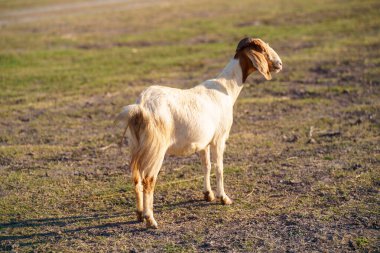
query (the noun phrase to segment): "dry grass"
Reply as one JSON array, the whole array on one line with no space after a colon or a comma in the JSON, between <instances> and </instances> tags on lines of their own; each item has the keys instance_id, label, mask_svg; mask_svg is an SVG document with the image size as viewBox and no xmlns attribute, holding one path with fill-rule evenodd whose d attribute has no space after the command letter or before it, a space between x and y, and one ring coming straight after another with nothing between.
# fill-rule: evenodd
<instances>
[{"instance_id":1,"label":"dry grass","mask_svg":"<svg viewBox=\"0 0 380 253\"><path fill-rule=\"evenodd\" d=\"M40 0L36 1L19 0L0 4L0 168L0 249L4 251L54 251L75 252L104 251L191 252L196 251L287 252L345 252L350 251L379 252L380 118L379 90L380 36L379 4L375 1L289 1L285 4L279 0L260 1L132 1L111 3L56 13L48 10L63 1ZM119 130L112 127L113 117L123 106L132 102L143 88L152 83L187 88L216 75L232 55L237 41L246 34L261 37L277 50L284 61L284 70L268 83L258 76L250 78L235 107L235 120L225 155L226 190L235 203L229 207L202 202L202 182L200 165L196 155L185 158L167 157L160 174L155 199L156 217L160 227L157 231L145 230L142 224L135 223L133 198L128 161L128 148L103 151L98 149L118 140ZM311 143L309 134L311 126L314 130ZM42 15L36 14L42 8L47 11Z\"/></svg>"}]
</instances>

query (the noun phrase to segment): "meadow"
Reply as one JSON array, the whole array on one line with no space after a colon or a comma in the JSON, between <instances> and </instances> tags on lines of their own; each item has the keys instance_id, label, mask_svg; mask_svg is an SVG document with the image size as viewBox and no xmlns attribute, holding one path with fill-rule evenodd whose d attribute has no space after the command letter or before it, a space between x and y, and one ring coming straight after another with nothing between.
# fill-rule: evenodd
<instances>
[{"instance_id":1,"label":"meadow","mask_svg":"<svg viewBox=\"0 0 380 253\"><path fill-rule=\"evenodd\" d=\"M90 1L86 0L0 0L0 251L29 252L273 252L379 252L380 246L380 2L375 0L294 0L290 1L226 0L129 0ZM197 154L185 158L167 157L159 175L155 196L155 217L159 224L159 230L147 230L144 225L135 221L134 196L129 166L129 152L127 142L122 149L100 149L119 140L123 131L113 125L114 118L124 105L133 103L141 91L153 84L182 88L189 88L205 80L217 76L233 55L238 41L245 36L258 37L269 43L281 56L284 67L270 82L255 73L249 78L234 108L234 121L225 155L225 190L234 202L232 206L223 206L216 202L209 203L202 200L202 170ZM211 185L215 189L215 175Z\"/></svg>"}]
</instances>

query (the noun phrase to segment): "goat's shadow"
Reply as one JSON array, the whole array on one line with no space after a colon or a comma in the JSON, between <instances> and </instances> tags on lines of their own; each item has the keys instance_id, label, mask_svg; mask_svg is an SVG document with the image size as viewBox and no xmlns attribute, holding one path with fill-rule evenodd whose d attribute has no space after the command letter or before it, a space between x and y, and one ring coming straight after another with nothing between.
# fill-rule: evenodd
<instances>
[{"instance_id":1,"label":"goat's shadow","mask_svg":"<svg viewBox=\"0 0 380 253\"><path fill-rule=\"evenodd\" d=\"M173 210L177 208L198 207L205 207L213 205L218 205L218 203L216 202L207 202L203 200L196 200L192 199L192 200L183 201L169 204L169 208L168 206L160 205L155 205L154 208L155 208L154 212L158 213L162 212L162 210L165 206L165 210Z\"/></svg>"},{"instance_id":2,"label":"goat's shadow","mask_svg":"<svg viewBox=\"0 0 380 253\"><path fill-rule=\"evenodd\" d=\"M115 214L95 214L91 215L59 217L56 218L32 219L18 221L14 221L6 223L0 223L0 250L8 250L12 249L12 245L16 244L21 247L44 243L48 241L57 241L64 237L69 237L79 232L89 235L102 236L110 236L120 229L130 228L127 231L131 233L141 230L135 226L129 226L131 225L139 223L128 216L130 215L119 213ZM12 234L13 228L35 228L39 232L19 235ZM123 221L111 222L106 220L112 218L126 218L128 221ZM79 225L84 222L90 222L92 221L101 221L96 225ZM76 228L67 228L73 226Z\"/></svg>"},{"instance_id":3,"label":"goat's shadow","mask_svg":"<svg viewBox=\"0 0 380 253\"><path fill-rule=\"evenodd\" d=\"M109 237L121 232L130 234L145 233L154 234L159 232L155 232L151 230L147 230L144 225L136 221L134 213L130 208L126 212L109 214L107 213L97 213L90 215L72 216L22 220L5 223L0 223L0 250L12 250L12 245L16 244L20 247L25 247L44 243L48 241L58 241L63 238L73 236L77 233L83 233L89 236L100 236ZM215 205L215 203L211 203L200 200L189 200L168 205L155 205L155 212L159 213L169 210L173 210L177 208L200 207ZM39 232L27 234L17 235L11 233L16 228L35 228ZM80 225L87 222L96 222L101 224L91 225ZM118 218L126 221L109 221L109 219L118 219ZM42 232L45 230L50 230L47 232Z\"/></svg>"}]
</instances>

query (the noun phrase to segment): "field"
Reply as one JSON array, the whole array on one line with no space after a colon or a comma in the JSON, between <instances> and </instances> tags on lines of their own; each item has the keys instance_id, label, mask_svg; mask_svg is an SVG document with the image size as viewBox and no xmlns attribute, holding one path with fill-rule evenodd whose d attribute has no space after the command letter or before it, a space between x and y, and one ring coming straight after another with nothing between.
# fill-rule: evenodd
<instances>
[{"instance_id":1,"label":"field","mask_svg":"<svg viewBox=\"0 0 380 253\"><path fill-rule=\"evenodd\" d=\"M202 252L380 252L380 2L375 0L294 0L240 1L218 0L97 1L79 0L0 0L0 251L29 252ZM234 121L225 155L225 189L234 202L231 206L204 202L202 191L202 170L197 154L185 158L167 157L160 173L155 194L155 217L159 224L159 230L146 230L144 224L135 222L134 201L129 165L128 146L105 150L100 149L119 140L122 130L113 126L113 119L123 106L134 102L138 94L149 85L158 84L181 88L188 88L217 75L233 55L238 41L246 35L261 38L272 46L282 58L284 69L269 82L257 74L250 76L234 108Z\"/></svg>"}]
</instances>

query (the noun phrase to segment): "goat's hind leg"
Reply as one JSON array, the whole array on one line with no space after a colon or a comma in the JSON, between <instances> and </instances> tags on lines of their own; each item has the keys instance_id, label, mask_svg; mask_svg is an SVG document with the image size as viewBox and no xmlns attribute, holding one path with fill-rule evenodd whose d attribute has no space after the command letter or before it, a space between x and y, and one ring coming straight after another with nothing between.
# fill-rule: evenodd
<instances>
[{"instance_id":1,"label":"goat's hind leg","mask_svg":"<svg viewBox=\"0 0 380 253\"><path fill-rule=\"evenodd\" d=\"M144 216L146 223L147 228L158 228L158 225L156 221L153 216L153 197L154 189L157 178L156 176L148 176L144 178L143 183L144 188L143 192L143 196Z\"/></svg>"},{"instance_id":2,"label":"goat's hind leg","mask_svg":"<svg viewBox=\"0 0 380 253\"><path fill-rule=\"evenodd\" d=\"M200 156L200 158L204 173L204 180L203 189L204 199L209 202L213 201L215 199L214 194L211 188L210 181L211 166L210 157L210 147L208 146L203 150L202 150L199 152Z\"/></svg>"},{"instance_id":3,"label":"goat's hind leg","mask_svg":"<svg viewBox=\"0 0 380 253\"><path fill-rule=\"evenodd\" d=\"M136 199L136 209L137 221L142 222L144 221L143 212L143 187L140 173L138 169L139 168L132 168L132 176L135 189Z\"/></svg>"},{"instance_id":4,"label":"goat's hind leg","mask_svg":"<svg viewBox=\"0 0 380 253\"><path fill-rule=\"evenodd\" d=\"M164 157L165 153L157 156L155 161L153 165L149 168L144 169L144 177L142 181L143 185L143 215L146 221L146 224L147 228L158 228L158 225L156 221L153 216L153 206L154 190L157 179L158 174L162 164Z\"/></svg>"}]
</instances>

